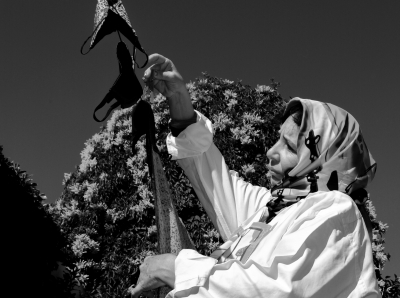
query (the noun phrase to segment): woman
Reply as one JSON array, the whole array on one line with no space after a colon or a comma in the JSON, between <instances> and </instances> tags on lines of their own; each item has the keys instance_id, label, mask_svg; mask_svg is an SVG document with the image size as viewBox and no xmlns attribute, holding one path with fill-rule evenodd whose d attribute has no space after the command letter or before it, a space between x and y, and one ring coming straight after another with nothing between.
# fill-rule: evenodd
<instances>
[{"instance_id":1,"label":"woman","mask_svg":"<svg viewBox=\"0 0 400 298\"><path fill-rule=\"evenodd\" d=\"M203 256L192 250L182 250L178 256L167 254L146 258L140 269L141 273L136 287L129 290L135 298L142 293L166 284L173 288L167 297L379 297L372 258L371 240L367 228L355 202L361 205L365 199L364 189L374 176L376 165L367 148L356 120L345 111L333 105L297 98L290 101L285 111L278 141L268 152L270 176L273 187L271 191L245 182L234 172L228 170L221 154L212 142L212 123L200 113L194 111L184 83L174 64L168 59L156 53L149 58L151 67L145 72L144 80L168 99L172 121L171 126L172 133L167 138L168 151L184 170L209 216L226 242L209 257Z\"/></svg>"}]
</instances>

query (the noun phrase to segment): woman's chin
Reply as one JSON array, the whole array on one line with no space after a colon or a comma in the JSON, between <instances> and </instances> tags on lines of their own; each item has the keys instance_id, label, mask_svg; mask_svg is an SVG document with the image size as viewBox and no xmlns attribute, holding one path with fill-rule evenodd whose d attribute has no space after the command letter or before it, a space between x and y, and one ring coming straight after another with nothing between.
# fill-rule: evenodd
<instances>
[{"instance_id":1,"label":"woman's chin","mask_svg":"<svg viewBox=\"0 0 400 298\"><path fill-rule=\"evenodd\" d=\"M280 176L273 172L269 172L268 174L271 184L271 186L275 186L275 185L279 184L282 178Z\"/></svg>"},{"instance_id":2,"label":"woman's chin","mask_svg":"<svg viewBox=\"0 0 400 298\"><path fill-rule=\"evenodd\" d=\"M273 177L272 176L270 182L271 180L271 186L275 186L275 185L279 184L279 183L281 180L276 179Z\"/></svg>"},{"instance_id":3,"label":"woman's chin","mask_svg":"<svg viewBox=\"0 0 400 298\"><path fill-rule=\"evenodd\" d=\"M271 185L273 188L276 184L277 185L278 182L274 180L271 180Z\"/></svg>"},{"instance_id":4,"label":"woman's chin","mask_svg":"<svg viewBox=\"0 0 400 298\"><path fill-rule=\"evenodd\" d=\"M273 186L277 185L280 181L279 177L274 173L271 171L270 170L267 174L267 176L271 184L271 186Z\"/></svg>"}]
</instances>

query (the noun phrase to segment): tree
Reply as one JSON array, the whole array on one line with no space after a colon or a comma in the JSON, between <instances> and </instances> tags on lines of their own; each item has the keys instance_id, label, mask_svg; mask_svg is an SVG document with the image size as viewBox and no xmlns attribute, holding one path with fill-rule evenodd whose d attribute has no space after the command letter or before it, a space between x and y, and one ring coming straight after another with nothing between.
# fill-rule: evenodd
<instances>
[{"instance_id":1,"label":"tree","mask_svg":"<svg viewBox=\"0 0 400 298\"><path fill-rule=\"evenodd\" d=\"M74 173L65 175L63 193L58 201L50 207L50 211L70 244L64 249L66 256L65 265L83 289L82 294L88 297L111 297L123 295L128 287L136 282L139 272L139 266L146 256L155 254L157 243L153 201L143 139L139 141L133 151L131 147L131 128L130 109L116 111L104 127L85 143L85 147L81 154L82 162ZM252 88L242 83L216 78L205 73L203 78L187 85L195 107L214 122L215 134L214 141L223 154L229 167L238 171L240 175L253 184L269 187L269 182L266 178L266 152L274 143L278 137L279 119L285 104L277 90L279 84L273 82L268 86L259 86ZM220 243L220 236L205 213L187 179L175 161L171 161L165 145L165 139L169 131L168 125L169 117L168 107L164 97L158 95L152 103L155 117L158 147L179 214L190 234L198 251L208 256ZM150 100L150 95L146 93L143 100ZM398 284L393 287L399 289Z\"/></svg>"},{"instance_id":2,"label":"tree","mask_svg":"<svg viewBox=\"0 0 400 298\"><path fill-rule=\"evenodd\" d=\"M52 273L58 266L57 261L63 261L62 247L67 244L58 227L53 220L47 209L42 203L46 196L39 191L29 175L21 169L19 165L7 159L3 154L3 149L0 145L0 176L2 201L4 209L2 216L3 258L2 267L4 272L2 281L6 289L15 296L51 297L70 297L69 284L64 280L55 277Z\"/></svg>"}]
</instances>

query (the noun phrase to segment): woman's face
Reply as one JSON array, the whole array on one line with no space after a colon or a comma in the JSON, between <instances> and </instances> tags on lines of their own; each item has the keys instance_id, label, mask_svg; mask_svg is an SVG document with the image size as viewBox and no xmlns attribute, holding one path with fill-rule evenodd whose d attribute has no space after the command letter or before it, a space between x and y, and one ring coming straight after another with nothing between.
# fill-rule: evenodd
<instances>
[{"instance_id":1,"label":"woman's face","mask_svg":"<svg viewBox=\"0 0 400 298\"><path fill-rule=\"evenodd\" d=\"M272 185L276 185L278 182L284 178L284 175L296 166L298 162L297 149L297 143L299 132L299 127L293 120L292 116L289 116L286 120L281 127L280 132L280 136L279 140L275 143L273 147L268 150L267 155L269 162L268 166L269 172L268 174L271 180Z\"/></svg>"}]
</instances>

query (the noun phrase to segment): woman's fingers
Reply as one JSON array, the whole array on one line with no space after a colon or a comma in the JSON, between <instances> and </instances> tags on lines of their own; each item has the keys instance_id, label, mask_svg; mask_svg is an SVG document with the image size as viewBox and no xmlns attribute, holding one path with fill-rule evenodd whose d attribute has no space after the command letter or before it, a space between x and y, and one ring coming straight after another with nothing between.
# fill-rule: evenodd
<instances>
[{"instance_id":1,"label":"woman's fingers","mask_svg":"<svg viewBox=\"0 0 400 298\"><path fill-rule=\"evenodd\" d=\"M154 291L145 291L141 292L141 295L147 297L147 298L151 298L154 297Z\"/></svg>"},{"instance_id":2,"label":"woman's fingers","mask_svg":"<svg viewBox=\"0 0 400 298\"><path fill-rule=\"evenodd\" d=\"M165 81L174 81L176 77L176 74L170 71L155 70L152 76L154 80L155 79Z\"/></svg>"},{"instance_id":3,"label":"woman's fingers","mask_svg":"<svg viewBox=\"0 0 400 298\"><path fill-rule=\"evenodd\" d=\"M148 65L150 65L151 66L147 68L145 72L145 77L150 75L151 71L152 70L165 68L165 65L168 60L167 58L159 54L151 54L149 57Z\"/></svg>"},{"instance_id":4,"label":"woman's fingers","mask_svg":"<svg viewBox=\"0 0 400 298\"><path fill-rule=\"evenodd\" d=\"M175 66L171 60L159 54L153 54L149 56L149 63L150 67L147 68L143 76L143 80L150 90L157 91L166 97L170 97L180 92L187 93L185 85L182 77L177 70Z\"/></svg>"},{"instance_id":5,"label":"woman's fingers","mask_svg":"<svg viewBox=\"0 0 400 298\"><path fill-rule=\"evenodd\" d=\"M159 54L155 53L156 54L151 54L149 57L148 63L149 65L160 64L164 63L167 59L167 58Z\"/></svg>"},{"instance_id":6,"label":"woman's fingers","mask_svg":"<svg viewBox=\"0 0 400 298\"><path fill-rule=\"evenodd\" d=\"M140 295L151 298L152 297L154 296L154 291L152 290L148 291L144 291L141 287L140 285L136 285L138 286L134 288L130 287L127 291L129 295L130 293L131 298L136 298L140 296Z\"/></svg>"},{"instance_id":7,"label":"woman's fingers","mask_svg":"<svg viewBox=\"0 0 400 298\"><path fill-rule=\"evenodd\" d=\"M139 286L134 288L131 287L126 291L130 294L131 298L134 298L139 297L142 291L140 287Z\"/></svg>"},{"instance_id":8,"label":"woman's fingers","mask_svg":"<svg viewBox=\"0 0 400 298\"><path fill-rule=\"evenodd\" d=\"M145 72L144 71L143 79L145 82L150 79L153 79L152 75L153 77L155 72L155 71L160 69L160 65L153 65L148 68L147 68Z\"/></svg>"},{"instance_id":9,"label":"woman's fingers","mask_svg":"<svg viewBox=\"0 0 400 298\"><path fill-rule=\"evenodd\" d=\"M131 298L136 298L142 295L149 298L154 296L154 290L164 285L166 285L161 282L157 281L144 281L144 284L148 283L147 287L146 285L142 286L143 282L138 282L138 284L134 288L132 287L128 288L127 293L131 295Z\"/></svg>"},{"instance_id":10,"label":"woman's fingers","mask_svg":"<svg viewBox=\"0 0 400 298\"><path fill-rule=\"evenodd\" d=\"M149 56L149 63L151 66L145 71L143 79L146 81L150 79L154 79L155 78L160 80L169 81L174 80L176 76L175 71L176 69L172 61L165 57L159 54L153 54Z\"/></svg>"}]
</instances>

